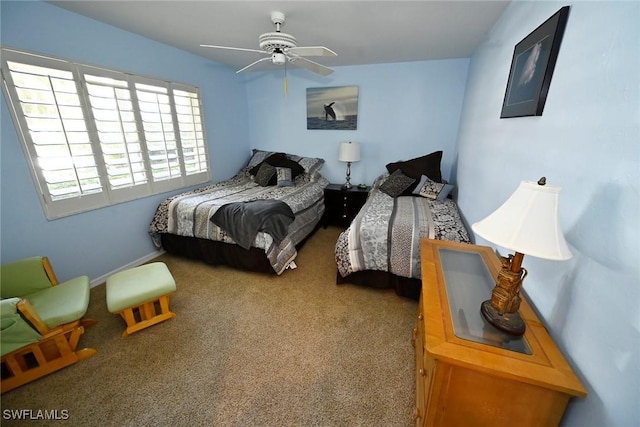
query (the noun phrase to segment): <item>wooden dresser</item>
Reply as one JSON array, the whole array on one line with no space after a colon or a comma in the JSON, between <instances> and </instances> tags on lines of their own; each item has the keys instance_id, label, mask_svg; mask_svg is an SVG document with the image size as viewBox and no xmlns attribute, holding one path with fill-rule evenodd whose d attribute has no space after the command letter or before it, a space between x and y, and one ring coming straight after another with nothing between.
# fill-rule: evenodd
<instances>
[{"instance_id":1,"label":"wooden dresser","mask_svg":"<svg viewBox=\"0 0 640 427\"><path fill-rule=\"evenodd\" d=\"M501 263L490 247L423 239L421 245L422 290L413 339L416 351L416 426L466 427L511 425L521 427L556 426L560 422L569 399L574 396L585 397L587 392L525 299L520 306L520 313L527 325L524 337L514 338L502 333L483 321L479 308L483 300L489 299Z\"/></svg>"}]
</instances>

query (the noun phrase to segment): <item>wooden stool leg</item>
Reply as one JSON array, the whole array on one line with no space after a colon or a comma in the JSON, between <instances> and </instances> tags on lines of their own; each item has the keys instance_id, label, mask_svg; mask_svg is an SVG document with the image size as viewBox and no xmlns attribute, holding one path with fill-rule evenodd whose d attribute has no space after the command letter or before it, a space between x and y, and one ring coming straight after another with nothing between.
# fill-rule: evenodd
<instances>
[{"instance_id":1,"label":"wooden stool leg","mask_svg":"<svg viewBox=\"0 0 640 427\"><path fill-rule=\"evenodd\" d=\"M135 325L136 321L135 316L133 310L135 308L127 308L120 313L123 318L128 326L132 326Z\"/></svg>"},{"instance_id":2,"label":"wooden stool leg","mask_svg":"<svg viewBox=\"0 0 640 427\"><path fill-rule=\"evenodd\" d=\"M161 313L166 314L166 313L170 313L169 304L170 295L165 295L160 297L159 301L161 309Z\"/></svg>"},{"instance_id":3,"label":"wooden stool leg","mask_svg":"<svg viewBox=\"0 0 640 427\"><path fill-rule=\"evenodd\" d=\"M176 316L175 313L171 312L169 306L169 301L170 295L164 295L155 300L146 302L138 306L125 309L119 313L123 318L127 325L127 329L121 334L124 338L134 333L151 326L172 318ZM134 315L134 310L138 310L141 320L137 321ZM156 313L155 303L158 302L160 306L160 313Z\"/></svg>"},{"instance_id":4,"label":"wooden stool leg","mask_svg":"<svg viewBox=\"0 0 640 427\"><path fill-rule=\"evenodd\" d=\"M142 305L140 311L142 320L148 320L152 319L155 315L155 311L154 302L152 301L146 303Z\"/></svg>"}]
</instances>

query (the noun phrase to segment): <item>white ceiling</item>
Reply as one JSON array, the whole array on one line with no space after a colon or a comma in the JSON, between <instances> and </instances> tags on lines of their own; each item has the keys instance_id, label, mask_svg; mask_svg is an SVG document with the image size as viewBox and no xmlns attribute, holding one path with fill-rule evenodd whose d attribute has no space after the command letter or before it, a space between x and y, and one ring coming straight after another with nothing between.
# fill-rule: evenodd
<instances>
[{"instance_id":1,"label":"white ceiling","mask_svg":"<svg viewBox=\"0 0 640 427\"><path fill-rule=\"evenodd\" d=\"M258 35L276 30L270 19L271 10L286 13L286 21L281 30L296 37L299 46L325 46L335 51L339 56L313 59L327 66L359 65L470 57L473 51L492 27L508 4L509 0L489 1L478 0L466 1L303 1L176 1L67 0L47 2L57 6L149 38L239 69L263 56L258 53L201 48L199 44L209 44L258 49ZM274 67L268 61L266 67Z\"/></svg>"}]
</instances>

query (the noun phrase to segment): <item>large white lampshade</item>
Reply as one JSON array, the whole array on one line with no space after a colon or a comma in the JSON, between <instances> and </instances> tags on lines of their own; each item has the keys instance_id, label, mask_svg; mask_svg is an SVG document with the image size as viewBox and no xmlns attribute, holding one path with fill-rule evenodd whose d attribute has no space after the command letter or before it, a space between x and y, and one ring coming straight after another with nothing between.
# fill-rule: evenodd
<instances>
[{"instance_id":1,"label":"large white lampshade","mask_svg":"<svg viewBox=\"0 0 640 427\"><path fill-rule=\"evenodd\" d=\"M538 184L534 182L523 181L507 201L494 212L484 219L472 225L473 231L485 239L499 246L524 254L544 259L555 260L564 260L571 259L572 255L564 238L558 219L558 203L560 188Z\"/></svg>"}]
</instances>

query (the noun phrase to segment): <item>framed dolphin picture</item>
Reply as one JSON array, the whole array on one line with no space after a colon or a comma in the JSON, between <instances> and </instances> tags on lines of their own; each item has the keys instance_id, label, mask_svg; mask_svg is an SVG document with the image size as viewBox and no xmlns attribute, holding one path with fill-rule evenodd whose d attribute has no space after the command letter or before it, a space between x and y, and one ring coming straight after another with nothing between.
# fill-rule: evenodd
<instances>
[{"instance_id":1,"label":"framed dolphin picture","mask_svg":"<svg viewBox=\"0 0 640 427\"><path fill-rule=\"evenodd\" d=\"M343 86L340 87L307 88L307 129L316 130L357 130L358 103L358 86Z\"/></svg>"},{"instance_id":2,"label":"framed dolphin picture","mask_svg":"<svg viewBox=\"0 0 640 427\"><path fill-rule=\"evenodd\" d=\"M508 80L500 118L506 118L542 115L565 28L568 20L570 6L564 6L556 13L532 32L515 46Z\"/></svg>"}]
</instances>

